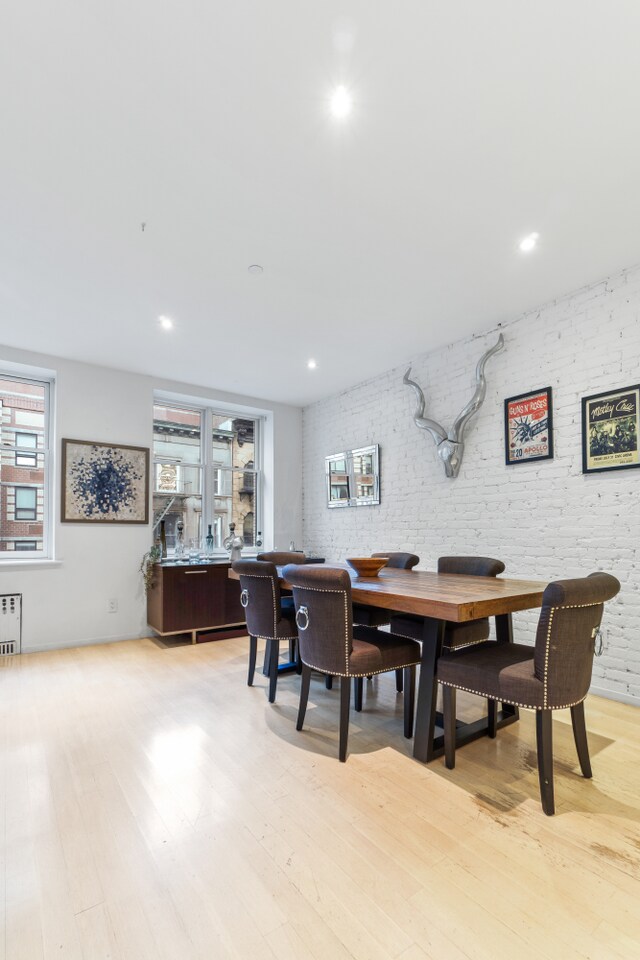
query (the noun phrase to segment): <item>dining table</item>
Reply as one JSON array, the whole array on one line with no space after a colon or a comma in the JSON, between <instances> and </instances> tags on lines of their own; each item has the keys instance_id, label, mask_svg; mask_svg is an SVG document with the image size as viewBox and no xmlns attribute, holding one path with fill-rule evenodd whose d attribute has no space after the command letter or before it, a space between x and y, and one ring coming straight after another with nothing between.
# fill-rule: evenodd
<instances>
[{"instance_id":1,"label":"dining table","mask_svg":"<svg viewBox=\"0 0 640 960\"><path fill-rule=\"evenodd\" d=\"M345 569L351 574L352 602L396 612L412 614L422 619L421 665L417 696L413 757L427 763L444 753L444 739L436 711L437 689L437 661L441 654L446 622L459 623L490 617L495 618L496 643L513 643L512 613L541 607L546 582L496 577L487 577L390 568L383 568L376 577L361 577L344 562L325 562L323 566ZM456 746L462 746L486 734L489 729L489 716L469 723L456 723ZM517 706L503 704L497 715L496 729L517 721L519 715ZM279 567L278 571L282 589L292 589Z\"/></svg>"}]
</instances>

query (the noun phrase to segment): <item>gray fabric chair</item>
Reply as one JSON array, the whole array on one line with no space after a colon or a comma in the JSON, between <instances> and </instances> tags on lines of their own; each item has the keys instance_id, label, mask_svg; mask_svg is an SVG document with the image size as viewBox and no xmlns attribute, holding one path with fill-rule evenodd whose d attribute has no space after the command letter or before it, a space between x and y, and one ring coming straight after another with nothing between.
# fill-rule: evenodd
<instances>
[{"instance_id":1,"label":"gray fabric chair","mask_svg":"<svg viewBox=\"0 0 640 960\"><path fill-rule=\"evenodd\" d=\"M357 603L353 605L353 624L375 627L390 625L392 615L391 611L362 604ZM388 557L387 567L392 568L410 570L420 562L420 558L413 553L388 551L390 552L377 552L370 555L374 557ZM396 675L396 690L401 693L403 689L403 676L401 670Z\"/></svg>"},{"instance_id":2,"label":"gray fabric chair","mask_svg":"<svg viewBox=\"0 0 640 960\"><path fill-rule=\"evenodd\" d=\"M285 567L284 576L293 587L302 671L302 680L297 729L302 730L307 704L312 670L341 678L341 699L339 760L346 761L347 750L351 678L355 680L357 700L361 702L362 678L400 669L404 670L404 732L406 737L412 737L415 688L415 667L420 661L420 645L412 641L379 632L373 628L353 626L350 575L344 570L296 565Z\"/></svg>"},{"instance_id":3,"label":"gray fabric chair","mask_svg":"<svg viewBox=\"0 0 640 960\"><path fill-rule=\"evenodd\" d=\"M302 564L306 562L306 558L304 552L300 551L271 551L258 554L256 558L259 561L264 561L272 563L278 566L282 566L287 564L298 563Z\"/></svg>"},{"instance_id":4,"label":"gray fabric chair","mask_svg":"<svg viewBox=\"0 0 640 960\"><path fill-rule=\"evenodd\" d=\"M281 604L281 595L278 574L275 564L264 561L250 560L239 560L232 563L232 568L239 575L241 590L241 602L244 608L250 641L250 651L247 683L251 687L254 678L257 653L257 638L263 639L267 642L266 661L269 665L269 676L268 699L272 704L275 700L278 674L279 640L288 640L291 649L297 639L294 607Z\"/></svg>"},{"instance_id":5,"label":"gray fabric chair","mask_svg":"<svg viewBox=\"0 0 640 960\"><path fill-rule=\"evenodd\" d=\"M354 624L377 627L390 624L391 615L388 610L356 603L353 606L353 620ZM420 562L420 558L414 554L406 552L396 552L391 551L371 553L371 557L388 557L387 567L392 568L410 570Z\"/></svg>"},{"instance_id":6,"label":"gray fabric chair","mask_svg":"<svg viewBox=\"0 0 640 960\"><path fill-rule=\"evenodd\" d=\"M449 574L461 574L471 576L495 577L504 571L505 565L501 560L479 556L445 556L438 559L438 573ZM490 637L490 625L488 617L464 623L447 623L443 641L443 650L456 650L483 642ZM394 614L391 619L391 632L419 641L422 636L423 618L409 614Z\"/></svg>"},{"instance_id":7,"label":"gray fabric chair","mask_svg":"<svg viewBox=\"0 0 640 960\"><path fill-rule=\"evenodd\" d=\"M603 604L619 592L620 584L616 578L605 573L595 573L585 578L551 582L545 590L534 647L513 643L506 644L484 643L456 652L444 653L437 664L437 679L443 687L445 758L448 769L455 767L455 710L456 688L491 699L535 710L538 766L541 800L544 813L551 816L555 812L553 776L552 737L552 710L570 708L575 742L582 773L587 778L592 777L584 717L584 700L590 686L595 640L603 615Z\"/></svg>"}]
</instances>

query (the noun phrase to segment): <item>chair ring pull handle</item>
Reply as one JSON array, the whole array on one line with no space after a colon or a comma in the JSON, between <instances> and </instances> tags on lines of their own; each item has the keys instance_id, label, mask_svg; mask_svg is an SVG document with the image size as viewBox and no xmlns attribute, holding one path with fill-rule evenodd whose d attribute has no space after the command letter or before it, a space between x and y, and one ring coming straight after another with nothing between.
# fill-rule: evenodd
<instances>
[{"instance_id":1,"label":"chair ring pull handle","mask_svg":"<svg viewBox=\"0 0 640 960\"><path fill-rule=\"evenodd\" d=\"M248 591L246 588L241 591L240 602L243 608L247 608L249 603L249 596Z\"/></svg>"},{"instance_id":2,"label":"chair ring pull handle","mask_svg":"<svg viewBox=\"0 0 640 960\"><path fill-rule=\"evenodd\" d=\"M296 613L295 621L297 626L299 630L304 631L308 628L309 623L309 619L308 608L305 606L300 606ZM304 617L304 626L300 621L300 617Z\"/></svg>"},{"instance_id":3,"label":"chair ring pull handle","mask_svg":"<svg viewBox=\"0 0 640 960\"><path fill-rule=\"evenodd\" d=\"M600 657L603 653L604 649L604 644L603 635L599 626L595 634L594 652L596 657Z\"/></svg>"}]
</instances>

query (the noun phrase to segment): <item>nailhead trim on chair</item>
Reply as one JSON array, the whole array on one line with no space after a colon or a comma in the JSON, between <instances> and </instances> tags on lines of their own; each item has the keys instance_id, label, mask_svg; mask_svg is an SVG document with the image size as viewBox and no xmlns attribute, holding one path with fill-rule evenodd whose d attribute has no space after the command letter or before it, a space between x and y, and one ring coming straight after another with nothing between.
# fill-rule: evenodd
<instances>
[{"instance_id":1,"label":"nailhead trim on chair","mask_svg":"<svg viewBox=\"0 0 640 960\"><path fill-rule=\"evenodd\" d=\"M486 640L478 640L457 646L454 648L443 646L443 650L447 650L454 653L460 650L469 648L475 645L488 642ZM415 637L399 633L395 630L393 635L402 637L404 639L416 641L421 643L421 640L417 641Z\"/></svg>"},{"instance_id":2,"label":"nailhead trim on chair","mask_svg":"<svg viewBox=\"0 0 640 960\"><path fill-rule=\"evenodd\" d=\"M574 702L556 706L550 708L527 704L510 699L499 697L497 698L503 703L508 703L520 707L537 711L544 709L549 709L556 710L569 708L583 702L585 698L581 698ZM441 684L465 691L484 698L488 697L487 692L483 692L443 680L438 680Z\"/></svg>"},{"instance_id":3,"label":"nailhead trim on chair","mask_svg":"<svg viewBox=\"0 0 640 960\"><path fill-rule=\"evenodd\" d=\"M340 593L344 596L345 619L345 623L348 623L348 610L347 595L346 591L324 588L306 586L297 589L311 590L316 592L335 593ZM372 671L357 674L349 672L345 673L333 672L334 676L353 678L371 676L387 672L401 668L386 667L382 670ZM349 637L348 630L345 628L345 662L349 664ZM309 667L322 673L326 672L325 668L320 668L312 664L305 664ZM421 661L419 658L414 665L418 665ZM407 640L412 638L403 638Z\"/></svg>"},{"instance_id":4,"label":"nailhead trim on chair","mask_svg":"<svg viewBox=\"0 0 640 960\"><path fill-rule=\"evenodd\" d=\"M380 670L368 670L362 673L345 673L333 672L334 676L349 678L361 678L377 675L388 672L391 672L397 669L402 669L406 666L416 666L420 664L422 660L418 659L412 664L404 664L401 666L394 667L392 666L386 667ZM322 673L326 673L326 668L320 668L312 664L305 664L312 669Z\"/></svg>"},{"instance_id":5,"label":"nailhead trim on chair","mask_svg":"<svg viewBox=\"0 0 640 960\"><path fill-rule=\"evenodd\" d=\"M249 577L257 579L267 579L271 581L274 624L273 635L272 637L266 637L261 635L257 635L260 639L271 640L276 639L277 631L277 612L276 601L275 586L273 580L273 578L267 575L251 574L252 573L247 574L243 573L242 577Z\"/></svg>"},{"instance_id":6,"label":"nailhead trim on chair","mask_svg":"<svg viewBox=\"0 0 640 960\"><path fill-rule=\"evenodd\" d=\"M599 606L601 603L591 603L589 604L561 605L550 608L550 615L545 644L545 650L543 690L543 709L548 709L548 670L551 634L554 613L558 610L563 610L585 608ZM562 709L565 707L554 707L550 709ZM565 706L572 706L576 704L569 704ZM583 701L579 700L578 703Z\"/></svg>"},{"instance_id":7,"label":"nailhead trim on chair","mask_svg":"<svg viewBox=\"0 0 640 960\"><path fill-rule=\"evenodd\" d=\"M334 589L306 586L300 587L297 589L310 590L316 592L333 593L342 594L344 598L345 620L346 625L348 622L348 613L347 596L346 591ZM345 626L345 660L348 664L349 652L349 636L348 631ZM307 665L314 669L319 670L319 672L327 672L315 666L308 664ZM346 675L337 673L338 676L347 676Z\"/></svg>"}]
</instances>

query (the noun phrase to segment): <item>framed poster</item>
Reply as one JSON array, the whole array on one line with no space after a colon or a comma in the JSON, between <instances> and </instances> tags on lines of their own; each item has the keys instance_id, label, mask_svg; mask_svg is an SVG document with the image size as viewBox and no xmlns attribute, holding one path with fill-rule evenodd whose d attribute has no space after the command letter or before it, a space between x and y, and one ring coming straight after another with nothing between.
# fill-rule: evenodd
<instances>
[{"instance_id":1,"label":"framed poster","mask_svg":"<svg viewBox=\"0 0 640 960\"><path fill-rule=\"evenodd\" d=\"M636 385L582 398L582 434L583 474L608 470L626 469L640 466L639 447L640 423L640 385Z\"/></svg>"},{"instance_id":2,"label":"framed poster","mask_svg":"<svg viewBox=\"0 0 640 960\"><path fill-rule=\"evenodd\" d=\"M149 448L76 440L62 439L62 489L61 522L118 523L147 524L149 517Z\"/></svg>"},{"instance_id":3,"label":"framed poster","mask_svg":"<svg viewBox=\"0 0 640 960\"><path fill-rule=\"evenodd\" d=\"M508 398L504 402L505 432L505 461L507 465L553 458L552 387L548 387L539 390Z\"/></svg>"}]
</instances>

